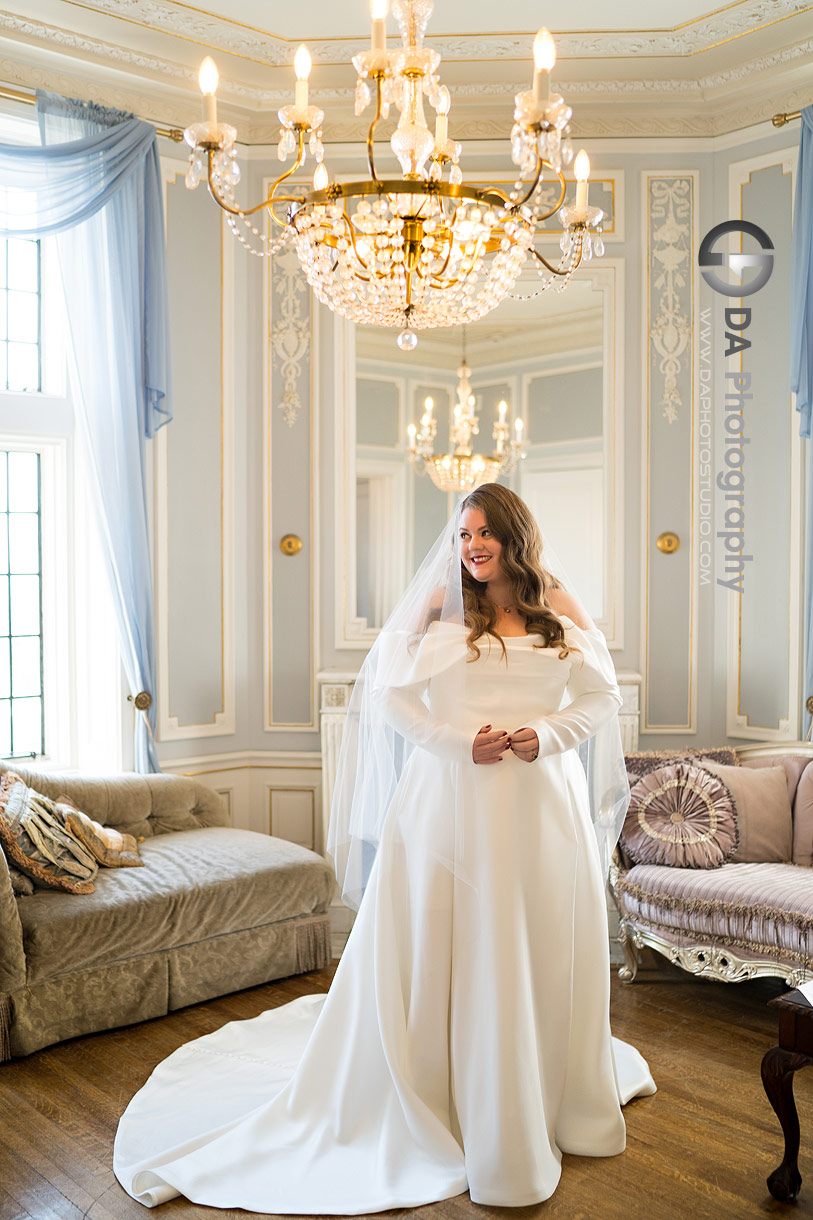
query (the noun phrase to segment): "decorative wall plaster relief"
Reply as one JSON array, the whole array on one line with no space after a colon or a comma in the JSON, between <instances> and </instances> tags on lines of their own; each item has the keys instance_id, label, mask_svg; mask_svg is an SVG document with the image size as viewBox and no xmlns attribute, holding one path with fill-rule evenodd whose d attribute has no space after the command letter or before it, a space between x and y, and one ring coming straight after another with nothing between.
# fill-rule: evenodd
<instances>
[{"instance_id":1,"label":"decorative wall plaster relief","mask_svg":"<svg viewBox=\"0 0 813 1220\"><path fill-rule=\"evenodd\" d=\"M676 420L682 401L678 383L683 358L689 347L692 331L689 311L691 306L690 245L691 201L692 184L690 179L672 178L650 180L651 267L653 288L660 293L654 322L649 331L650 339L659 359L658 366L663 378L662 406L664 415L670 423Z\"/></svg>"},{"instance_id":2,"label":"decorative wall plaster relief","mask_svg":"<svg viewBox=\"0 0 813 1220\"><path fill-rule=\"evenodd\" d=\"M645 558L642 605L644 671L642 733L684 734L697 732L698 677L697 542L693 448L695 432L694 361L696 357L695 284L692 251L697 248L697 199L699 171L642 171L642 212L645 243L642 286L644 346L642 410L642 553ZM666 558L654 546L654 538L665 528L675 530L682 540L679 552Z\"/></svg>"},{"instance_id":3,"label":"decorative wall plaster relief","mask_svg":"<svg viewBox=\"0 0 813 1220\"><path fill-rule=\"evenodd\" d=\"M308 316L303 317L300 296L308 290L295 250L288 247L272 258L271 274L272 316L278 311L278 318L271 326L270 337L274 367L278 368L284 380L284 391L282 399L277 405L282 412L289 427L293 426L302 405L297 386L302 370L301 364L310 347L310 333Z\"/></svg>"},{"instance_id":4,"label":"decorative wall plaster relief","mask_svg":"<svg viewBox=\"0 0 813 1220\"><path fill-rule=\"evenodd\" d=\"M314 426L315 388L319 383L319 371L309 356L319 351L319 312L313 305L293 250L285 250L263 262L263 372L262 577L263 599L263 733L270 734L317 731L315 665L320 608L317 525L319 519L318 436ZM293 557L284 556L279 545L283 533L296 533L303 539L303 550ZM263 177L262 192L267 193L272 181Z\"/></svg>"}]
</instances>

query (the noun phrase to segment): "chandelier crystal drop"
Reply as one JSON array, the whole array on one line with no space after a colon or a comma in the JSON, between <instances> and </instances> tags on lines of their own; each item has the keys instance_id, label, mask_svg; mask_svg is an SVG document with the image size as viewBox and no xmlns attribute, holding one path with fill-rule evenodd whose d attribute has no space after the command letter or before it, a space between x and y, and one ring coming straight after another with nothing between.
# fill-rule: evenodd
<instances>
[{"instance_id":1,"label":"chandelier crystal drop","mask_svg":"<svg viewBox=\"0 0 813 1220\"><path fill-rule=\"evenodd\" d=\"M278 155L281 160L295 159L256 206L242 209L233 192L239 180L235 129L216 120L217 71L210 59L202 67L203 121L188 128L184 136L192 151L186 183L193 190L204 177L215 200L228 215L231 229L253 254L270 255L291 241L308 282L321 302L353 322L399 328L399 347L411 351L422 328L473 323L510 295L529 255L535 262L542 283L536 289L565 288L582 259L602 254L601 230L602 210L587 204L587 171L578 180L576 202L564 207L566 187L563 169L573 157L569 136L570 108L550 84L556 46L548 30L540 30L535 39L533 87L516 95L510 146L517 177L512 190L464 184L460 161L462 146L449 137L450 92L439 80L440 54L423 43L434 0L392 0L391 9L401 31L401 49L386 48L386 0L372 0L372 46L352 58L356 71L355 114L375 106L367 137L368 179L331 183L324 161L323 111L309 103L310 56L304 45L295 53L296 100L278 110L281 127ZM399 116L389 144L400 166L401 176L379 175L374 147L378 128L394 108ZM534 246L537 230L557 212L563 229L559 265L553 265ZM317 166L312 188L284 193L279 189L305 166L309 151ZM266 208L279 233L270 241L250 219ZM557 202L549 206L550 175L559 188ZM427 123L425 105L435 110L434 133Z\"/></svg>"},{"instance_id":2,"label":"chandelier crystal drop","mask_svg":"<svg viewBox=\"0 0 813 1220\"><path fill-rule=\"evenodd\" d=\"M443 491L467 492L486 482L496 481L500 475L510 473L524 455L523 422L519 417L515 420L513 439L508 418L508 405L504 400L499 403L492 433L496 449L491 456L472 453L472 437L479 434L479 417L475 412L476 398L471 385L471 371L466 358L466 337L464 328L461 364L458 368L457 400L451 408L449 433L451 453L434 454L434 442L437 432L437 422L434 416L434 400L426 397L419 430L413 423L408 426L408 453L412 463L419 473L427 473L437 487Z\"/></svg>"}]
</instances>

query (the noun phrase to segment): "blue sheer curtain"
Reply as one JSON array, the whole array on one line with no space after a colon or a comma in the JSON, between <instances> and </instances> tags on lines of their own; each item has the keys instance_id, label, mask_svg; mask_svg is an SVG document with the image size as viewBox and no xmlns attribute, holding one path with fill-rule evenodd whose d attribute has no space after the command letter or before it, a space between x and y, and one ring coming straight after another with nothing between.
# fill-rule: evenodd
<instances>
[{"instance_id":1,"label":"blue sheer curtain","mask_svg":"<svg viewBox=\"0 0 813 1220\"><path fill-rule=\"evenodd\" d=\"M813 405L813 105L801 111L801 131L794 208L791 269L791 329L790 340L791 362L791 388L796 394L796 404L800 417L800 436L811 438L811 409ZM806 528L805 565L806 582L804 699L813 694L813 456L808 445L807 513ZM805 710L805 733L810 731L811 716Z\"/></svg>"},{"instance_id":2,"label":"blue sheer curtain","mask_svg":"<svg viewBox=\"0 0 813 1220\"><path fill-rule=\"evenodd\" d=\"M42 147L0 145L0 236L56 236L70 335L72 386L117 614L124 667L132 695L147 690L154 698L146 719L136 717L135 766L141 772L160 771L154 743L156 672L154 615L145 482L146 439L171 418L167 295L162 190L154 128L126 114L40 92L37 105Z\"/></svg>"}]
</instances>

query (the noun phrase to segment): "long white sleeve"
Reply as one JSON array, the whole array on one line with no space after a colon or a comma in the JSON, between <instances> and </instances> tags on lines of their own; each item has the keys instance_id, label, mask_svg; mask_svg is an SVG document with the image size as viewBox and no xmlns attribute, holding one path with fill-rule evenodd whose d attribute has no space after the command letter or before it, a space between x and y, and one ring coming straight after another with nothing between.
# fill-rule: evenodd
<instances>
[{"instance_id":1,"label":"long white sleeve","mask_svg":"<svg viewBox=\"0 0 813 1220\"><path fill-rule=\"evenodd\" d=\"M458 761L470 756L473 744L460 729L439 719L431 713L419 689L413 686L381 688L376 694L376 704L384 720L408 741L415 745L449 761Z\"/></svg>"},{"instance_id":2,"label":"long white sleeve","mask_svg":"<svg viewBox=\"0 0 813 1220\"><path fill-rule=\"evenodd\" d=\"M380 717L408 742L449 761L462 761L470 758L474 738L461 727L461 717L450 723L431 708L431 690L434 679L441 679L447 692L445 706L457 706L463 697L466 653L461 629L438 623L433 625L417 645L409 634L392 632L382 648L378 679L372 690L373 706ZM458 666L459 680L456 699L449 699L449 670Z\"/></svg>"},{"instance_id":3,"label":"long white sleeve","mask_svg":"<svg viewBox=\"0 0 813 1220\"><path fill-rule=\"evenodd\" d=\"M571 653L571 672L565 692L572 700L563 708L528 724L538 735L540 757L561 753L576 747L588 739L620 709L622 701L613 666L603 635L598 629L584 630L573 625L565 629L567 641L580 651Z\"/></svg>"}]
</instances>

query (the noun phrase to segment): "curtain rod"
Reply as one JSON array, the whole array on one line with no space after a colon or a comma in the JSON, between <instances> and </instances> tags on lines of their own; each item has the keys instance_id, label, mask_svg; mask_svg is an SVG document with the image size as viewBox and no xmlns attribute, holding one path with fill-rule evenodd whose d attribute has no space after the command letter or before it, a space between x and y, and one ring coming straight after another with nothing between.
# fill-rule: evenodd
<instances>
[{"instance_id":1,"label":"curtain rod","mask_svg":"<svg viewBox=\"0 0 813 1220\"><path fill-rule=\"evenodd\" d=\"M32 105L36 105L36 98L34 94L4 86L0 86L0 99L10 100ZM156 126L156 134L162 136L179 143L183 141L183 130L176 128L168 128Z\"/></svg>"},{"instance_id":2,"label":"curtain rod","mask_svg":"<svg viewBox=\"0 0 813 1220\"><path fill-rule=\"evenodd\" d=\"M801 118L801 110L794 111L796 112L778 113L772 116L772 123L775 127L780 128L793 120Z\"/></svg>"}]
</instances>

